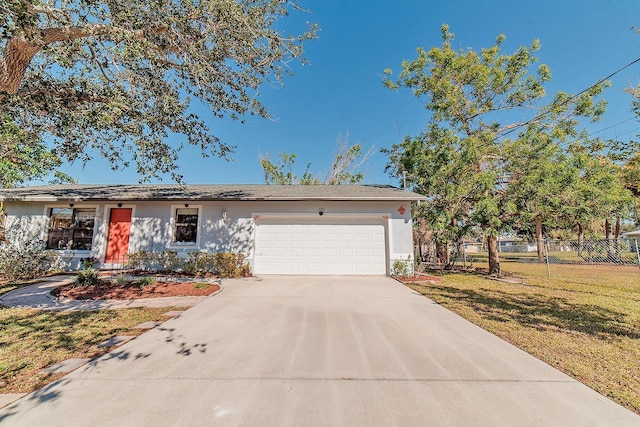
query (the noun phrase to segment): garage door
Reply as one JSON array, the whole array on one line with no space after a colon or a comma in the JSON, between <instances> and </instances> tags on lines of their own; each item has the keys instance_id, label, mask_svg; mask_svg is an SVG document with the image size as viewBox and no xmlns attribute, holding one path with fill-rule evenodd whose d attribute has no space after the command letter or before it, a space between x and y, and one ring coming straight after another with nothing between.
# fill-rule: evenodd
<instances>
[{"instance_id":1,"label":"garage door","mask_svg":"<svg viewBox=\"0 0 640 427\"><path fill-rule=\"evenodd\" d=\"M255 254L254 273L259 274L302 274L385 275L386 270L385 229L382 220L351 220L347 221L337 220L293 220L259 219L256 225Z\"/></svg>"}]
</instances>

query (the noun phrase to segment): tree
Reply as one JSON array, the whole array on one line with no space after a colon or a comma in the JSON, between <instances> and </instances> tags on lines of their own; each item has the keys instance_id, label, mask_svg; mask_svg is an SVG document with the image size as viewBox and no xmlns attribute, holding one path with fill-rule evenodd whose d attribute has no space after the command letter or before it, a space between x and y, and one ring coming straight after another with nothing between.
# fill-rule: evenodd
<instances>
[{"instance_id":1,"label":"tree","mask_svg":"<svg viewBox=\"0 0 640 427\"><path fill-rule=\"evenodd\" d=\"M5 188L15 186L29 180L42 178L47 174L61 165L61 160L53 153L36 136L31 135L8 119L0 120L0 187ZM55 179L59 182L72 182L71 178L60 172L55 172Z\"/></svg>"},{"instance_id":2,"label":"tree","mask_svg":"<svg viewBox=\"0 0 640 427\"><path fill-rule=\"evenodd\" d=\"M143 178L157 177L166 172L179 181L180 175L174 170L182 143L170 144L167 139L181 137L189 144L199 146L203 154L227 157L232 148L212 134L206 123L192 112L191 107L198 103L206 105L216 117L239 119L248 114L267 117L268 113L258 99L260 84L267 80L282 82L283 75L290 74L287 64L292 58L301 58L303 42L315 37L315 24L298 36L288 36L280 30L279 19L300 8L294 2L283 0L218 0L214 1L138 0L83 1L79 0L13 0L0 3L0 118L5 126L16 126L37 141L45 141L55 147L53 155L62 160L89 160L95 151L107 158L114 168L128 165L132 160Z\"/></svg>"},{"instance_id":3,"label":"tree","mask_svg":"<svg viewBox=\"0 0 640 427\"><path fill-rule=\"evenodd\" d=\"M305 185L312 185L319 184L318 180L312 176L309 170L311 163L308 163L304 172L301 178L298 178L294 171L297 154L288 154L283 152L279 154L281 161L277 164L272 162L268 155L260 157L260 162L264 172L265 184L286 185L298 184Z\"/></svg>"},{"instance_id":4,"label":"tree","mask_svg":"<svg viewBox=\"0 0 640 427\"><path fill-rule=\"evenodd\" d=\"M286 185L290 184L311 185L343 185L360 183L364 178L364 173L360 170L374 151L370 150L363 154L361 145L348 146L348 133L344 139L340 135L337 142L338 151L332 161L329 172L323 177L310 173L311 163L307 163L304 173L299 178L295 173L296 154L288 154L283 152L279 154L281 159L279 163L274 163L267 154L259 159L264 172L266 184Z\"/></svg>"},{"instance_id":5,"label":"tree","mask_svg":"<svg viewBox=\"0 0 640 427\"><path fill-rule=\"evenodd\" d=\"M427 143L419 162L408 159L415 151L411 137L389 150L390 158L389 169L392 175L399 178L405 172L414 178L412 188L430 196L433 201L434 217L454 234L462 221L468 227L475 224L483 230L489 250L490 273L499 275L500 269L497 242L497 235L507 228L515 215L516 206L507 188L513 171L508 168L513 161L512 156L521 154L515 148L523 137L532 142L546 139L532 137L537 133L543 133L556 140L575 134L576 116L598 117L604 110L604 102L595 102L594 97L600 94L605 85L596 85L578 96L572 96L561 92L557 93L549 104L541 104L545 94L544 85L550 78L550 71L546 65L539 65L533 74L530 70L538 60L534 55L540 44L536 39L530 47L521 47L509 55L500 53L505 36L500 35L493 46L477 52L470 50L455 50L452 46L454 37L445 24L442 28L442 47L434 47L427 52L421 48L417 49L418 59L403 62L402 71L395 81L391 80L392 70L385 70L385 84L389 89L410 88L417 97L426 97L426 108L431 114L426 137ZM535 117L526 118L526 111L532 109L539 111ZM425 140L425 134L416 139Z\"/></svg>"}]
</instances>

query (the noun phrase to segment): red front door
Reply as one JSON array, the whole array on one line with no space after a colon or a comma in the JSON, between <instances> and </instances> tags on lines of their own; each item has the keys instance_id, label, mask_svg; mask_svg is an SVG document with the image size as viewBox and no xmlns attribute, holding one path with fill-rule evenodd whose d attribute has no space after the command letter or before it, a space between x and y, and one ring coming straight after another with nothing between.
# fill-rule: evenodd
<instances>
[{"instance_id":1,"label":"red front door","mask_svg":"<svg viewBox=\"0 0 640 427\"><path fill-rule=\"evenodd\" d=\"M105 259L105 263L125 263L128 251L132 212L132 208L113 208L110 212L109 226L108 231L107 250Z\"/></svg>"}]
</instances>

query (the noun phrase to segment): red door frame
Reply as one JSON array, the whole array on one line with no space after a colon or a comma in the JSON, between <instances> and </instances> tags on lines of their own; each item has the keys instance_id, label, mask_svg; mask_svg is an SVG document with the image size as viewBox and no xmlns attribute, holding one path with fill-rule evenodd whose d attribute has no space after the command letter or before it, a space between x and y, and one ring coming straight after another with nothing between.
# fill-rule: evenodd
<instances>
[{"instance_id":1,"label":"red door frame","mask_svg":"<svg viewBox=\"0 0 640 427\"><path fill-rule=\"evenodd\" d=\"M107 243L107 248L105 258L105 263L122 263L126 262L128 252L132 213L132 208L111 208L109 217Z\"/></svg>"}]
</instances>

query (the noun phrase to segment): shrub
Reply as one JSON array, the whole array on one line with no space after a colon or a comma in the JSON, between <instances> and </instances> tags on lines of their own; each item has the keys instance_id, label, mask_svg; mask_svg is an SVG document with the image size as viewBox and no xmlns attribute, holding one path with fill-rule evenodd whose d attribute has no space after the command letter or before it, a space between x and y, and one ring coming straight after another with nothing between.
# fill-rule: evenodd
<instances>
[{"instance_id":1,"label":"shrub","mask_svg":"<svg viewBox=\"0 0 640 427\"><path fill-rule=\"evenodd\" d=\"M123 274L119 274L115 276L114 277L112 280L113 283L118 286L123 286L128 283L128 278Z\"/></svg>"},{"instance_id":2,"label":"shrub","mask_svg":"<svg viewBox=\"0 0 640 427\"><path fill-rule=\"evenodd\" d=\"M16 244L6 241L0 245L0 273L9 280L29 279L43 275L52 269L59 261L57 252L52 251L47 251L43 249L43 243L39 241L32 241L21 244Z\"/></svg>"},{"instance_id":3,"label":"shrub","mask_svg":"<svg viewBox=\"0 0 640 427\"><path fill-rule=\"evenodd\" d=\"M401 277L406 277L412 275L411 266L411 257L409 256L406 260L396 259L393 264L391 274L392 276Z\"/></svg>"},{"instance_id":4,"label":"shrub","mask_svg":"<svg viewBox=\"0 0 640 427\"><path fill-rule=\"evenodd\" d=\"M135 280L133 283L135 287L141 288L145 286L151 285L156 283L158 281L153 277L149 276L145 276Z\"/></svg>"},{"instance_id":5,"label":"shrub","mask_svg":"<svg viewBox=\"0 0 640 427\"><path fill-rule=\"evenodd\" d=\"M249 264L245 262L245 256L242 254L223 252L213 254L215 259L215 271L219 276L227 278L232 277L245 277L250 276L250 269Z\"/></svg>"},{"instance_id":6,"label":"shrub","mask_svg":"<svg viewBox=\"0 0 640 427\"><path fill-rule=\"evenodd\" d=\"M250 276L250 268L243 254L239 254L227 252L222 252L210 253L198 251L191 252L187 254L187 258L181 258L176 251L155 252L143 251L139 251L128 255L127 267L132 269L146 271L151 270L168 271L173 272L181 270L185 273L190 275L201 276L207 274L216 274L222 277L245 277Z\"/></svg>"},{"instance_id":7,"label":"shrub","mask_svg":"<svg viewBox=\"0 0 640 427\"><path fill-rule=\"evenodd\" d=\"M198 275L202 275L208 273L213 273L215 270L214 259L213 254L209 254L205 252L194 251L188 254L188 258L184 261L183 266L183 270L188 274Z\"/></svg>"},{"instance_id":8,"label":"shrub","mask_svg":"<svg viewBox=\"0 0 640 427\"><path fill-rule=\"evenodd\" d=\"M92 285L90 286L96 285L100 282L100 278L97 272L91 268L86 269L82 270L77 273L77 277L75 282L77 286Z\"/></svg>"},{"instance_id":9,"label":"shrub","mask_svg":"<svg viewBox=\"0 0 640 427\"><path fill-rule=\"evenodd\" d=\"M80 264L82 269L87 269L93 267L93 265L98 263L98 260L94 257L88 257L86 258L81 258L80 260Z\"/></svg>"},{"instance_id":10,"label":"shrub","mask_svg":"<svg viewBox=\"0 0 640 427\"><path fill-rule=\"evenodd\" d=\"M127 268L144 271L152 270L163 271L168 271L172 272L182 268L183 260L178 255L176 251L153 252L149 251L139 251L128 255Z\"/></svg>"}]
</instances>

